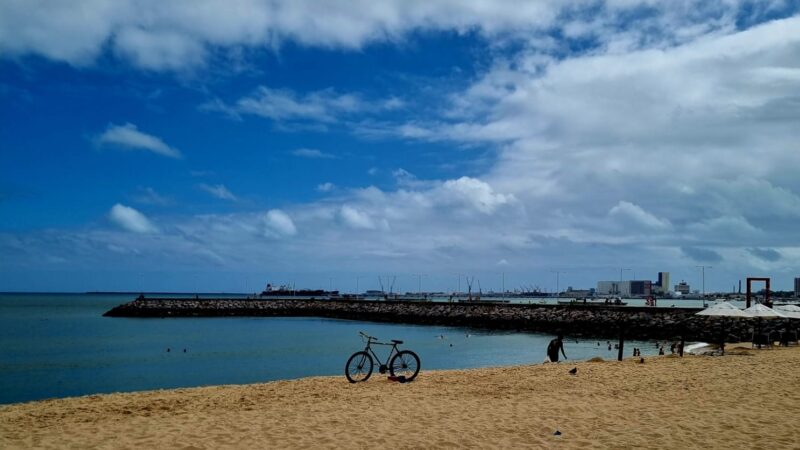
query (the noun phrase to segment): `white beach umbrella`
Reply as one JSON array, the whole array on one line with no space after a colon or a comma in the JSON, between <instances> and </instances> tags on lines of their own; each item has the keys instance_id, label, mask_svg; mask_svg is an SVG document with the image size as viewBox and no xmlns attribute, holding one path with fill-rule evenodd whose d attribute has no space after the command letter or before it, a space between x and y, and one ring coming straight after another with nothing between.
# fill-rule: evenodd
<instances>
[{"instance_id":1,"label":"white beach umbrella","mask_svg":"<svg viewBox=\"0 0 800 450\"><path fill-rule=\"evenodd\" d=\"M754 318L758 319L758 333L760 336L761 330L761 319L773 319L784 318L788 317L780 311L775 310L766 306L762 304L757 303L752 306L744 310L748 318ZM761 344L759 342L758 347L761 348Z\"/></svg>"},{"instance_id":2,"label":"white beach umbrella","mask_svg":"<svg viewBox=\"0 0 800 450\"><path fill-rule=\"evenodd\" d=\"M725 329L725 322L724 318L728 317L739 318L744 318L749 317L745 312L733 305L727 302L719 302L695 314L701 316L708 316L721 317L723 318L722 325L722 333L720 347L722 354L724 354L724 344L726 336Z\"/></svg>"},{"instance_id":3,"label":"white beach umbrella","mask_svg":"<svg viewBox=\"0 0 800 450\"><path fill-rule=\"evenodd\" d=\"M795 305L779 305L774 307L774 309L779 310L781 314L787 317L795 319L800 319L800 307Z\"/></svg>"},{"instance_id":4,"label":"white beach umbrella","mask_svg":"<svg viewBox=\"0 0 800 450\"><path fill-rule=\"evenodd\" d=\"M733 305L727 302L721 302L713 305L695 314L697 315L706 316L733 317L750 317L745 312Z\"/></svg>"},{"instance_id":5,"label":"white beach umbrella","mask_svg":"<svg viewBox=\"0 0 800 450\"><path fill-rule=\"evenodd\" d=\"M745 315L750 318L767 319L771 319L784 318L786 317L782 312L768 307L762 304L757 303L752 306L744 310Z\"/></svg>"}]
</instances>

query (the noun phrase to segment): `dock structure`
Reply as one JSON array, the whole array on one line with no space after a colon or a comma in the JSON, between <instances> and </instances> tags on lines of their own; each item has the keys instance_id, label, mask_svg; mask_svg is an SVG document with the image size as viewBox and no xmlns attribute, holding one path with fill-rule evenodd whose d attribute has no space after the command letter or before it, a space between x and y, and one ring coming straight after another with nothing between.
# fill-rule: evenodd
<instances>
[{"instance_id":1,"label":"dock structure","mask_svg":"<svg viewBox=\"0 0 800 450\"><path fill-rule=\"evenodd\" d=\"M695 316L697 308L672 308L589 305L504 304L350 300L212 298L140 298L118 306L103 314L108 317L163 318L198 317L318 317L380 322L467 327L484 329L552 333L561 332L571 336L614 337L623 329L627 339L675 339L682 337L688 340L707 340L718 339L722 322L716 318ZM726 328L729 334L745 340L749 339L749 321L742 320ZM768 326L777 330L790 325L784 320L770 321Z\"/></svg>"}]
</instances>

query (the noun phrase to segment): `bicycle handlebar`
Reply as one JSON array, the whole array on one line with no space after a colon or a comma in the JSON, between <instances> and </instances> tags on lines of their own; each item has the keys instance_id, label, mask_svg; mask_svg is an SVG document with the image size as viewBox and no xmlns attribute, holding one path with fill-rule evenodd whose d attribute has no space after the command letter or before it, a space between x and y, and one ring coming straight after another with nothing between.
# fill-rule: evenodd
<instances>
[{"instance_id":1,"label":"bicycle handlebar","mask_svg":"<svg viewBox=\"0 0 800 450\"><path fill-rule=\"evenodd\" d=\"M370 340L377 340L377 338L373 337L368 335L363 332L359 331L359 333L361 336L366 338Z\"/></svg>"}]
</instances>

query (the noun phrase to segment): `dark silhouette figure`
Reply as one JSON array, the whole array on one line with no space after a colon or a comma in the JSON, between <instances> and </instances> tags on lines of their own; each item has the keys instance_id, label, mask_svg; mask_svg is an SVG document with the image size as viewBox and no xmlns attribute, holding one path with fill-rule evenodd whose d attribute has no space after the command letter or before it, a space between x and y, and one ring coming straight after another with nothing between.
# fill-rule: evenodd
<instances>
[{"instance_id":1,"label":"dark silhouette figure","mask_svg":"<svg viewBox=\"0 0 800 450\"><path fill-rule=\"evenodd\" d=\"M576 375L577 371L577 367L576 367L572 369L568 372L572 375Z\"/></svg>"},{"instance_id":2,"label":"dark silhouette figure","mask_svg":"<svg viewBox=\"0 0 800 450\"><path fill-rule=\"evenodd\" d=\"M563 335L559 334L557 338L552 340L549 344L547 348L547 355L550 362L558 362L559 358L559 349L566 360L567 359L563 346Z\"/></svg>"}]
</instances>

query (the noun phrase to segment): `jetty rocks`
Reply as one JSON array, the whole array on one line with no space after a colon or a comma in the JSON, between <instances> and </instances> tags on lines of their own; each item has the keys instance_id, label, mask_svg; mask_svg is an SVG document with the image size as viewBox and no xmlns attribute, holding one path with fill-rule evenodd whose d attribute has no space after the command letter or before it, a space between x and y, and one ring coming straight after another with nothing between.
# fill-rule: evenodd
<instances>
[{"instance_id":1,"label":"jetty rocks","mask_svg":"<svg viewBox=\"0 0 800 450\"><path fill-rule=\"evenodd\" d=\"M242 316L251 317L317 317L382 322L468 327L485 329L556 333L574 336L618 338L622 331L626 339L675 339L682 336L687 340L718 341L724 329L730 339L751 340L753 326L765 332L776 332L783 329L794 329L786 319L763 321L744 319L726 319L696 316L697 308L630 307L626 306L464 303L389 301L292 299L242 299L224 298L202 299L180 298L139 298L109 310L104 315L110 317L161 318Z\"/></svg>"}]
</instances>

